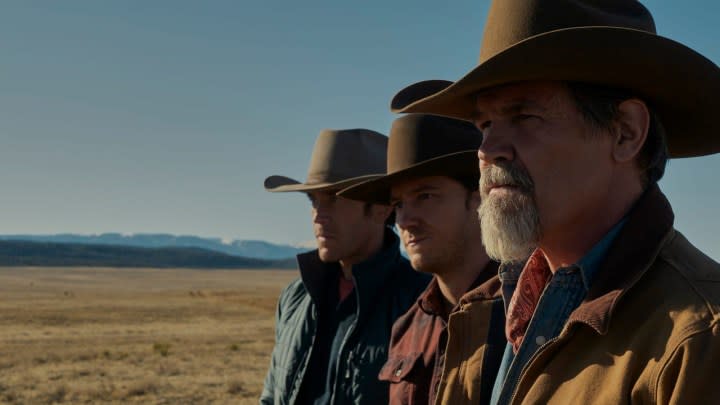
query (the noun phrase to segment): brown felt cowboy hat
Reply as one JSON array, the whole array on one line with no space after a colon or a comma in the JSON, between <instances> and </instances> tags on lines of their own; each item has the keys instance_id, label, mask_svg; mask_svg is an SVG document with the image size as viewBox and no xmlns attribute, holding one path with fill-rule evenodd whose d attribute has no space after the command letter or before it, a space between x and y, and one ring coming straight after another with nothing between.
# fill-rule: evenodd
<instances>
[{"instance_id":1,"label":"brown felt cowboy hat","mask_svg":"<svg viewBox=\"0 0 720 405\"><path fill-rule=\"evenodd\" d=\"M394 120L389 137L387 160L387 174L383 176L357 184L340 191L338 195L346 198L381 204L389 204L391 187L398 182L414 178L428 176L446 176L456 178L474 178L474 185L479 181L479 175L477 151L482 141L482 134L469 122L439 116L422 114L410 114Z\"/></svg>"},{"instance_id":2,"label":"brown felt cowboy hat","mask_svg":"<svg viewBox=\"0 0 720 405\"><path fill-rule=\"evenodd\" d=\"M439 87L435 80L417 83L401 91L392 101L391 109L396 112L416 112L437 114L466 119L473 119L475 104L474 94L482 90L507 83L535 80L551 80L581 82L629 90L650 104L657 112L666 130L669 152L672 157L689 157L720 152L720 121L716 117L720 104L720 68L713 62L686 46L657 34L652 16L644 6L635 0L493 0L484 32L478 65L462 78L430 95L433 86Z\"/></svg>"},{"instance_id":3,"label":"brown felt cowboy hat","mask_svg":"<svg viewBox=\"0 0 720 405\"><path fill-rule=\"evenodd\" d=\"M380 133L365 129L350 129L348 130L324 130L319 134L314 147L308 171L306 182L302 183L289 177L274 175L265 179L264 186L267 191L274 192L287 192L296 191L300 192L338 190L363 181L374 178L385 173L386 167L386 155L388 138Z\"/></svg>"}]
</instances>

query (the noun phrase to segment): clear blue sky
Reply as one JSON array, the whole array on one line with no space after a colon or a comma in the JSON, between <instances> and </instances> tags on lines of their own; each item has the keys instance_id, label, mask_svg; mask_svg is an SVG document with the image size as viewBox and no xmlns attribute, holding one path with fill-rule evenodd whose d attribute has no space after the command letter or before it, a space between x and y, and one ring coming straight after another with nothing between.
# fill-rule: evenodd
<instances>
[{"instance_id":1,"label":"clear blue sky","mask_svg":"<svg viewBox=\"0 0 720 405\"><path fill-rule=\"evenodd\" d=\"M308 201L301 194L269 194L262 189L265 176L278 173L303 179L314 138L322 128L366 127L386 133L393 118L387 107L393 94L407 83L430 78L458 79L476 63L488 1L452 1L448 4L425 0L361 1L187 1L183 0L129 1L44 1L18 0L4 2L0 22L0 233L37 233L162 232L295 243L311 239ZM703 250L720 260L720 181L720 156L672 161L661 184L676 210L676 226ZM720 3L715 0L657 0L644 2L652 10L660 33L690 46L720 64Z\"/></svg>"}]
</instances>

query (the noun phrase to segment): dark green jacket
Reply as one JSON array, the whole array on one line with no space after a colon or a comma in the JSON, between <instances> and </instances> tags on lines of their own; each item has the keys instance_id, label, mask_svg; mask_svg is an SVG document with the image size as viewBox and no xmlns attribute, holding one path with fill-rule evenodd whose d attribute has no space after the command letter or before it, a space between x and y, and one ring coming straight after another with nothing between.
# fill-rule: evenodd
<instances>
[{"instance_id":1,"label":"dark green jacket","mask_svg":"<svg viewBox=\"0 0 720 405\"><path fill-rule=\"evenodd\" d=\"M347 332L337 355L336 376L331 404L387 404L389 389L387 383L378 380L379 370L386 361L391 331L394 321L408 310L429 282L430 276L413 270L408 261L400 255L398 238L393 232L387 232L385 247L373 257L352 267L357 303L356 319ZM317 250L297 256L301 278L291 283L282 293L279 300L276 317L276 338L269 369L260 399L260 404L274 404L283 405L294 404L304 378L313 378L304 374L312 351L329 349L313 346L317 328L318 306L327 288L338 288L334 285L327 286L331 270L338 268L321 262Z\"/></svg>"}]
</instances>

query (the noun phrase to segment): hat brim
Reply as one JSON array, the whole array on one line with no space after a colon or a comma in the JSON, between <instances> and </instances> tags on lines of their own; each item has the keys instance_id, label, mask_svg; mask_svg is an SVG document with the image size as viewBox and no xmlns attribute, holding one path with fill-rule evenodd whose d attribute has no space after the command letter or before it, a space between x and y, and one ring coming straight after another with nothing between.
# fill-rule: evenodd
<instances>
[{"instance_id":1,"label":"hat brim","mask_svg":"<svg viewBox=\"0 0 720 405\"><path fill-rule=\"evenodd\" d=\"M473 119L475 112L475 93L485 89L515 82L538 80L551 80L581 82L627 89L644 99L657 111L666 130L668 147L671 157L692 157L720 152L720 122L715 116L720 108L720 70L716 64L688 47L672 40L643 31L616 27L576 27L547 32L526 39L489 58L459 80L434 94L426 96L438 84L431 81L416 83L401 90L391 103L391 109L395 112L431 113L469 120Z\"/></svg>"},{"instance_id":2,"label":"hat brim","mask_svg":"<svg viewBox=\"0 0 720 405\"><path fill-rule=\"evenodd\" d=\"M339 191L337 195L345 198L377 204L389 204L391 197L391 191L393 186L401 182L419 177L440 176L446 176L451 177L477 175L479 170L477 150L469 150L448 154L427 160L383 176L354 185Z\"/></svg>"},{"instance_id":3,"label":"hat brim","mask_svg":"<svg viewBox=\"0 0 720 405\"><path fill-rule=\"evenodd\" d=\"M294 179L288 177L277 175L270 176L265 179L264 184L266 191L273 192L299 192L322 191L338 190L346 188L356 184L383 176L379 174L377 175L366 175L335 182L325 182L309 184L300 182Z\"/></svg>"}]
</instances>

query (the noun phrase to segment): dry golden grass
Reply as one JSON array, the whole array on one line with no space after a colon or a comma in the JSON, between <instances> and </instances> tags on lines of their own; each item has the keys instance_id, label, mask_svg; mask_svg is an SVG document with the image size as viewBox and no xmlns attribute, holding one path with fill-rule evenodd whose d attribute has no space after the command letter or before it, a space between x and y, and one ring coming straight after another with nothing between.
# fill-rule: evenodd
<instances>
[{"instance_id":1,"label":"dry golden grass","mask_svg":"<svg viewBox=\"0 0 720 405\"><path fill-rule=\"evenodd\" d=\"M215 403L252 404L257 403L273 342L274 310L280 290L298 275L296 271L254 270L115 269L111 268L0 268L0 403L15 404L86 403L200 404Z\"/></svg>"}]
</instances>

